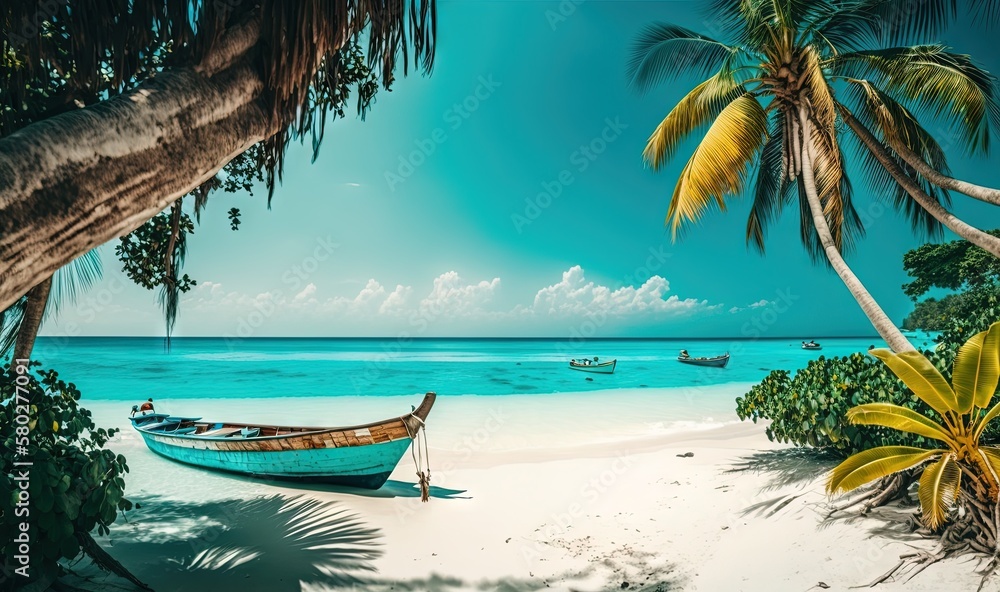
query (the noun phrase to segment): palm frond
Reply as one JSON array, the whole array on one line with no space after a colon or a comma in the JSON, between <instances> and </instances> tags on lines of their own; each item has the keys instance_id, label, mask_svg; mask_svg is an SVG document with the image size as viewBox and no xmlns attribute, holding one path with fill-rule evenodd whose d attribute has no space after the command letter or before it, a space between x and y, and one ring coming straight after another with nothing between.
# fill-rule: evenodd
<instances>
[{"instance_id":1,"label":"palm frond","mask_svg":"<svg viewBox=\"0 0 1000 592\"><path fill-rule=\"evenodd\" d=\"M727 105L713 123L681 174L672 197L667 214L667 224L671 226L674 238L680 225L686 221L696 221L711 204L715 203L721 211L725 209L724 196L741 194L747 173L747 168L761 148L767 133L767 115L754 96L744 94Z\"/></svg>"},{"instance_id":2,"label":"palm frond","mask_svg":"<svg viewBox=\"0 0 1000 592\"><path fill-rule=\"evenodd\" d=\"M981 455L992 468L994 472L1000 474L1000 448L989 446L980 446L978 449Z\"/></svg>"},{"instance_id":3,"label":"palm frond","mask_svg":"<svg viewBox=\"0 0 1000 592\"><path fill-rule=\"evenodd\" d=\"M1000 416L1000 403L998 403L989 409L987 413L976 422L973 431L973 441L978 441L990 422Z\"/></svg>"},{"instance_id":4,"label":"palm frond","mask_svg":"<svg viewBox=\"0 0 1000 592\"><path fill-rule=\"evenodd\" d=\"M86 253L55 272L53 276L53 284L48 299L45 311L46 318L51 318L58 313L61 307L75 304L82 293L90 289L99 282L103 274L103 265L98 251L95 249Z\"/></svg>"},{"instance_id":5,"label":"palm frond","mask_svg":"<svg viewBox=\"0 0 1000 592\"><path fill-rule=\"evenodd\" d=\"M872 135L895 138L922 156L929 164L942 170L949 170L943 151L937 143L907 110L872 85L864 81L854 81L848 88L848 96L852 98L856 109L856 118L866 129L875 130ZM932 214L911 197L907 191L856 134L851 134L854 151L867 178L871 191L876 197L884 200L909 221L913 230L931 239L941 237L942 225ZM927 195L942 205L947 205L951 202L947 192L920 175L905 161L894 152L887 141L882 141L888 154L902 171L916 182ZM845 118L852 114L844 112Z\"/></svg>"},{"instance_id":6,"label":"palm frond","mask_svg":"<svg viewBox=\"0 0 1000 592\"><path fill-rule=\"evenodd\" d=\"M988 29L994 28L1000 21L1000 0L971 0L972 5L976 18L977 22L985 22Z\"/></svg>"},{"instance_id":7,"label":"palm frond","mask_svg":"<svg viewBox=\"0 0 1000 592\"><path fill-rule=\"evenodd\" d=\"M928 438L948 443L955 440L941 425L924 415L905 407L888 403L871 403L857 406L850 409L847 414L848 421L857 425L876 425L908 432Z\"/></svg>"},{"instance_id":8,"label":"palm frond","mask_svg":"<svg viewBox=\"0 0 1000 592\"><path fill-rule=\"evenodd\" d=\"M816 48L824 53L839 53L846 50L856 50L878 45L880 20L872 11L865 9L865 1L847 0L842 2L832 3L825 3L817 8L817 13L810 24L803 33L805 38Z\"/></svg>"},{"instance_id":9,"label":"palm frond","mask_svg":"<svg viewBox=\"0 0 1000 592\"><path fill-rule=\"evenodd\" d=\"M816 122L817 126L825 130L833 130L836 122L836 112L833 94L822 68L819 56L814 50L807 50L803 56L802 73L802 86L809 101L811 113Z\"/></svg>"},{"instance_id":10,"label":"palm frond","mask_svg":"<svg viewBox=\"0 0 1000 592\"><path fill-rule=\"evenodd\" d=\"M691 133L716 118L726 106L744 93L744 88L731 77L719 72L696 87L678 103L657 127L649 139L643 153L644 159L656 171L673 156L680 143Z\"/></svg>"},{"instance_id":11,"label":"palm frond","mask_svg":"<svg viewBox=\"0 0 1000 592\"><path fill-rule=\"evenodd\" d=\"M792 195L789 189L795 185L787 180L782 151L784 140L783 136L785 125L781 113L777 111L773 118L768 139L761 152L757 169L757 178L754 189L754 197L747 223L746 238L747 244L758 250L762 255L765 251L765 236L768 226L779 217L782 208L791 201Z\"/></svg>"},{"instance_id":12,"label":"palm frond","mask_svg":"<svg viewBox=\"0 0 1000 592\"><path fill-rule=\"evenodd\" d=\"M944 454L941 459L930 465L924 470L919 482L918 497L920 501L922 516L928 527L935 530L945 523L948 513L955 503L960 486L961 470L950 454Z\"/></svg>"},{"instance_id":13,"label":"palm frond","mask_svg":"<svg viewBox=\"0 0 1000 592\"><path fill-rule=\"evenodd\" d=\"M711 31L726 32L735 44L757 47L760 45L754 41L760 39L760 29L766 22L762 9L763 3L755 0L710 0L707 4L704 14L704 19Z\"/></svg>"},{"instance_id":14,"label":"palm frond","mask_svg":"<svg viewBox=\"0 0 1000 592\"><path fill-rule=\"evenodd\" d=\"M889 350L883 349L878 349L868 352L883 361L898 378L919 398L940 414L944 416L955 410L958 403L954 392L949 384L931 362L919 352L909 351L897 354Z\"/></svg>"},{"instance_id":15,"label":"palm frond","mask_svg":"<svg viewBox=\"0 0 1000 592\"><path fill-rule=\"evenodd\" d=\"M957 0L921 0L917 3L913 0L865 0L857 3L854 12L866 12L875 19L876 33L883 43L905 43L928 38L941 34L953 20L957 12Z\"/></svg>"},{"instance_id":16,"label":"palm frond","mask_svg":"<svg viewBox=\"0 0 1000 592\"><path fill-rule=\"evenodd\" d=\"M931 116L948 121L959 130L955 141L960 143L971 153L985 153L989 149L990 127L1000 124L1000 112L995 95L995 79L990 73L976 65L968 55L949 53L943 45L923 45L919 46L890 48L882 50L854 52L836 57L829 64L835 74L856 78L876 78L878 85L891 94L899 94Z\"/></svg>"},{"instance_id":17,"label":"palm frond","mask_svg":"<svg viewBox=\"0 0 1000 592\"><path fill-rule=\"evenodd\" d=\"M21 297L5 310L0 311L0 358L6 357L12 350L16 343L21 324L25 313L27 302L27 297Z\"/></svg>"},{"instance_id":18,"label":"palm frond","mask_svg":"<svg viewBox=\"0 0 1000 592\"><path fill-rule=\"evenodd\" d=\"M827 482L827 492L832 493L850 491L877 479L911 468L947 451L941 450L928 450L906 446L884 446L863 451L851 456L832 470Z\"/></svg>"},{"instance_id":19,"label":"palm frond","mask_svg":"<svg viewBox=\"0 0 1000 592\"><path fill-rule=\"evenodd\" d=\"M1000 323L996 323L989 330L977 334L968 340L959 350L954 363L952 382L958 403L958 412L967 413L974 407L983 408L987 406L996 392L1000 374L1000 359L997 354L1000 350Z\"/></svg>"},{"instance_id":20,"label":"palm frond","mask_svg":"<svg viewBox=\"0 0 1000 592\"><path fill-rule=\"evenodd\" d=\"M641 92L646 92L663 82L686 72L692 72L703 76L720 69L739 50L715 40L679 26L663 23L647 26L639 35L633 45L626 71L630 84Z\"/></svg>"},{"instance_id":21,"label":"palm frond","mask_svg":"<svg viewBox=\"0 0 1000 592\"><path fill-rule=\"evenodd\" d=\"M854 234L863 231L860 221L853 209L851 198L851 186L847 177L842 154L836 140L836 131L831 123L822 128L817 120L812 127L812 141L815 153L813 157L813 169L817 193L824 208L824 212L836 247L841 252L849 251L854 242ZM802 205L803 215L808 209L808 203ZM813 249L818 243L810 242L807 248ZM812 230L811 211L809 217L809 226Z\"/></svg>"},{"instance_id":22,"label":"palm frond","mask_svg":"<svg viewBox=\"0 0 1000 592\"><path fill-rule=\"evenodd\" d=\"M906 146L916 153L931 166L946 175L950 170L944 150L912 113L888 94L866 80L851 80L846 92L853 100L856 107L855 114L868 128L878 130L889 141L889 147L894 141Z\"/></svg>"}]
</instances>

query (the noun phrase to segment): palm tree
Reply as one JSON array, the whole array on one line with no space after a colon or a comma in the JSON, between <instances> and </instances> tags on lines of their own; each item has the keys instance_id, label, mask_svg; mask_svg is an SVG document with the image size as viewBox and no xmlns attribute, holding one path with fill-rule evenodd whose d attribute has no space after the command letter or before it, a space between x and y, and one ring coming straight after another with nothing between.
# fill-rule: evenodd
<instances>
[{"instance_id":1,"label":"palm tree","mask_svg":"<svg viewBox=\"0 0 1000 592\"><path fill-rule=\"evenodd\" d=\"M112 4L87 0L38 4L31 0L8 0L0 4L0 82L6 91L0 97L0 282L0 309L5 309L69 261L111 239L126 234L214 176L222 167L252 146L259 147L257 164L271 183L281 175L283 153L289 140L312 134L315 149L322 138L327 111L342 108L345 50L363 43L367 67L377 74L357 88L359 109L367 105L379 85L390 86L400 63L405 75L410 64L431 70L436 30L435 0L240 1L146 0ZM24 127L19 119L24 105L43 106L40 116Z\"/></svg>"},{"instance_id":2,"label":"palm tree","mask_svg":"<svg viewBox=\"0 0 1000 592\"><path fill-rule=\"evenodd\" d=\"M37 335L43 321L56 315L62 307L75 303L81 293L91 288L102 276L102 263L97 251L91 251L57 271L51 276L33 288L24 296L7 309L0 312L0 358L6 357L8 353L12 353L12 359L26 359L30 358Z\"/></svg>"},{"instance_id":3,"label":"palm tree","mask_svg":"<svg viewBox=\"0 0 1000 592\"><path fill-rule=\"evenodd\" d=\"M898 353L913 348L847 265L842 255L864 231L854 207L842 142L844 121L865 146L857 155L868 174L870 186L904 211L916 229L934 234L942 225L1000 257L1000 240L964 223L946 209L947 195L895 154L886 154L883 142L864 143L868 125L884 133L893 130L885 105L899 106L898 117L906 116L906 126L895 134L937 166L946 166L943 150L900 101L904 98L949 116L963 126L965 144L978 151L987 150L990 119L996 119L992 77L963 56L952 54L941 47L896 48L891 45L935 32L948 20L950 1L929 0L916 6L902 0L714 0L712 10L725 30L733 31L733 43L724 43L678 26L662 24L649 27L637 38L627 72L634 86L643 92L684 71L711 76L686 95L652 133L643 156L655 171L671 160L684 138L707 125L708 130L680 175L666 217L675 237L682 224L696 220L710 208L726 209L726 198L744 192L753 162L758 162L746 241L763 252L766 229L784 207L797 200L801 217L800 236L812 258L826 260L839 275L885 341ZM962 91L950 91L958 83Z\"/></svg>"}]
</instances>

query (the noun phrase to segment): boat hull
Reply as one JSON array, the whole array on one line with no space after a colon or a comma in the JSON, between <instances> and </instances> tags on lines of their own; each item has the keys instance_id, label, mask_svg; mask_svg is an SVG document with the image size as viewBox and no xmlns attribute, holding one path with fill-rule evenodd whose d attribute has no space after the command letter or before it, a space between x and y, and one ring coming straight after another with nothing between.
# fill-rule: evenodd
<instances>
[{"instance_id":1,"label":"boat hull","mask_svg":"<svg viewBox=\"0 0 1000 592\"><path fill-rule=\"evenodd\" d=\"M706 367L714 367L725 368L729 360L729 355L716 358L705 358L701 359L691 358L686 359L682 358L678 358L679 362L690 365Z\"/></svg>"},{"instance_id":2,"label":"boat hull","mask_svg":"<svg viewBox=\"0 0 1000 592\"><path fill-rule=\"evenodd\" d=\"M342 485L370 489L378 489L384 484L411 443L409 438L364 446L280 451L234 451L177 445L175 437L140 432L150 450L165 458L189 465L262 478Z\"/></svg>"},{"instance_id":3,"label":"boat hull","mask_svg":"<svg viewBox=\"0 0 1000 592\"><path fill-rule=\"evenodd\" d=\"M617 359L609 363L586 365L576 364L570 363L569 368L575 370L592 373L613 374L616 367Z\"/></svg>"},{"instance_id":4,"label":"boat hull","mask_svg":"<svg viewBox=\"0 0 1000 592\"><path fill-rule=\"evenodd\" d=\"M179 418L158 414L131 417L132 423L152 452L171 460L197 467L270 479L316 482L372 489L377 489L384 484L423 426L436 397L435 393L427 393L422 403L409 414L396 418L368 424L332 428L294 427L202 422L194 418Z\"/></svg>"}]
</instances>

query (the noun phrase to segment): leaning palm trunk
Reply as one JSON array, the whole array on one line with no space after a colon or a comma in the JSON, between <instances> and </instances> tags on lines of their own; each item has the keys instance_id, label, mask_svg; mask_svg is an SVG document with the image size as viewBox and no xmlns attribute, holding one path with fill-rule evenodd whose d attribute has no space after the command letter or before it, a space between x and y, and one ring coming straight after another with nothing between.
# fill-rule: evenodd
<instances>
[{"instance_id":1,"label":"leaning palm trunk","mask_svg":"<svg viewBox=\"0 0 1000 592\"><path fill-rule=\"evenodd\" d=\"M893 141L890 145L896 153L922 176L935 185L944 189L953 190L975 199L996 205L1000 205L1000 190L978 185L950 177L938 171L929 165L916 153L911 150L901 142Z\"/></svg>"},{"instance_id":2,"label":"leaning palm trunk","mask_svg":"<svg viewBox=\"0 0 1000 592\"><path fill-rule=\"evenodd\" d=\"M18 332L13 359L29 359L42 321L52 285L52 277L50 276L28 291L24 314Z\"/></svg>"},{"instance_id":3,"label":"leaning palm trunk","mask_svg":"<svg viewBox=\"0 0 1000 592\"><path fill-rule=\"evenodd\" d=\"M796 148L802 164L801 171L802 181L815 228L825 253L832 267L847 287L869 319L876 330L894 352L915 351L915 349L881 308L847 264L837 248L818 195L813 167L814 158L812 134L812 124L807 110L803 107L799 112L799 137L795 138Z\"/></svg>"},{"instance_id":4,"label":"leaning palm trunk","mask_svg":"<svg viewBox=\"0 0 1000 592\"><path fill-rule=\"evenodd\" d=\"M41 121L0 140L0 310L5 308L73 258L132 230L211 177L232 158L280 130L260 98L264 84L253 66L252 43L256 40L259 23L254 21L229 32L199 66L165 71L130 92L99 104Z\"/></svg>"},{"instance_id":5,"label":"leaning palm trunk","mask_svg":"<svg viewBox=\"0 0 1000 592\"><path fill-rule=\"evenodd\" d=\"M1000 258L1000 239L984 232L962 221L932 198L901 168L877 138L845 109L841 109L841 114L850 127L873 155L908 194L936 219L960 237L986 250L995 256Z\"/></svg>"}]
</instances>

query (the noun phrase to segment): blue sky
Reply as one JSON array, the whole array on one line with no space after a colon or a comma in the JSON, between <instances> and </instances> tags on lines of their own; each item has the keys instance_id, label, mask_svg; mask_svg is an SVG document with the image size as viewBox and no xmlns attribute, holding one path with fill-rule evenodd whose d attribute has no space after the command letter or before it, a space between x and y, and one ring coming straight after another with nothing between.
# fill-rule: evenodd
<instances>
[{"instance_id":1,"label":"blue sky","mask_svg":"<svg viewBox=\"0 0 1000 592\"><path fill-rule=\"evenodd\" d=\"M650 131L697 80L683 79L642 97L628 88L624 73L629 45L644 25L665 20L707 33L712 28L693 2L588 2L442 1L439 5L437 58L433 75L399 78L391 93L382 92L364 123L353 116L330 125L317 162L310 163L311 147L294 145L288 150L283 184L276 191L270 212L263 187L253 195L216 194L190 241L186 272L200 283L183 301L175 335L442 336L798 336L874 334L869 324L835 274L810 263L798 240L798 212L788 211L770 233L766 258L746 249L744 231L749 202L736 199L727 213L710 213L675 244L662 224L675 180L697 140L689 141L666 169L656 174L645 168L640 155ZM163 325L154 294L128 283L113 255L114 241L102 248L106 276L97 288L43 327L43 335L163 335ZM848 261L891 317L901 321L913 306L902 293L901 254L921 243L902 219L865 190L862 175L853 178L869 237ZM945 43L977 57L991 72L1000 72L1000 59L986 32L961 22L944 36ZM1000 185L1000 171L988 161L952 153L955 176L994 186ZM954 213L981 228L1000 227L1000 210L955 195ZM230 232L225 213L234 205L244 213L240 231Z\"/></svg>"}]
</instances>

